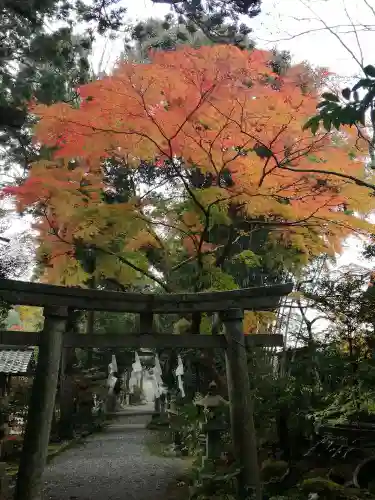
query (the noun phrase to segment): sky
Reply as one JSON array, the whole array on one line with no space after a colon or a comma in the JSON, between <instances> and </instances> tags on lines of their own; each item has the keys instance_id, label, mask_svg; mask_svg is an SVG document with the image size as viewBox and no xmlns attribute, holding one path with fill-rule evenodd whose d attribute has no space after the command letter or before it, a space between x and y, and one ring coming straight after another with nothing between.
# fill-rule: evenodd
<instances>
[{"instance_id":1,"label":"sky","mask_svg":"<svg viewBox=\"0 0 375 500\"><path fill-rule=\"evenodd\" d=\"M291 52L294 62L307 61L314 65L323 66L351 81L359 74L359 61L364 60L365 64L375 63L372 58L375 27L375 0L263 0L261 14L252 20L243 19L253 30L253 38L259 48L270 49L274 47ZM123 45L122 38L111 42L102 37L95 43L92 63L95 70L99 68L101 60L104 64L104 69L111 69L120 55ZM162 17L170 11L167 5L153 4L151 0L122 0L121 4L128 8L127 15L131 21L144 20L151 16ZM352 262L360 262L366 265L361 258L361 242L351 237L345 244L345 251L338 261L338 265L346 265ZM14 225L5 233L11 237L14 232L27 229L29 221L23 220Z\"/></svg>"}]
</instances>

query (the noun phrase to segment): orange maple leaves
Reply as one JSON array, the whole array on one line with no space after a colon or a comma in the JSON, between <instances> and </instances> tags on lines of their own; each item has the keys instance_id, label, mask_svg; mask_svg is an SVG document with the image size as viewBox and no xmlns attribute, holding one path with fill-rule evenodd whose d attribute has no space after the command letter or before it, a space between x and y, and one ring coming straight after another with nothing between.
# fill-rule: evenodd
<instances>
[{"instance_id":1,"label":"orange maple leaves","mask_svg":"<svg viewBox=\"0 0 375 500\"><path fill-rule=\"evenodd\" d=\"M235 204L248 219L277 227L277 237L309 254L337 250L341 239L355 230L368 231L370 226L353 216L353 212L367 213L374 205L373 199L367 191L358 187L344 178L333 177L321 172L327 170L364 177L360 151L350 130L339 133L320 132L315 136L301 129L307 118L314 114L317 101L316 91L304 66L295 66L281 78L270 69L271 54L262 50L243 51L231 46L214 45L196 49L184 47L174 51L153 53L149 64L122 62L112 75L83 86L79 90L82 101L78 109L62 103L49 106L33 105L33 111L40 119L35 130L35 139L45 145L58 148L51 167L34 165L24 186L13 190L21 204L29 205L48 197L63 221L63 207L77 197L78 202L96 206L101 203L99 193L103 186L103 159L112 158L136 169L141 161L151 161L161 168L167 164L181 180L181 189L193 200L196 213L191 236L182 235L181 240L193 252L212 251L215 247L202 241L202 233L208 229L214 206L225 211ZM203 188L189 184L189 172L197 167L203 175L211 177L210 185ZM73 176L89 175L93 186L89 193L81 194ZM78 162L78 170L69 171L67 163L73 158ZM174 222L186 231L186 220L177 218ZM64 197L62 190L71 194Z\"/></svg>"}]
</instances>

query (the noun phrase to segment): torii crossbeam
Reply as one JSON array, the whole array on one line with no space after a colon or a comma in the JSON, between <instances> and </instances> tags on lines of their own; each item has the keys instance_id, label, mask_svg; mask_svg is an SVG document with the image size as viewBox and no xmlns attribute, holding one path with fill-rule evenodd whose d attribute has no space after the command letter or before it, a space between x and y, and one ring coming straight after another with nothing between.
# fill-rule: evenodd
<instances>
[{"instance_id":1,"label":"torii crossbeam","mask_svg":"<svg viewBox=\"0 0 375 500\"><path fill-rule=\"evenodd\" d=\"M39 345L38 361L29 408L28 418L16 487L15 500L33 500L40 497L42 471L45 465L55 397L57 388L61 354L64 347L141 347L158 348L162 347L201 348L225 348L227 376L231 415L232 437L237 457L242 467L239 482L241 491L255 490L257 500L261 498L257 453L246 349L255 346L282 346L282 336L261 334L245 336L243 330L243 310L264 311L274 310L279 306L280 298L292 292L293 287L291 283L221 292L162 294L115 292L64 287L10 280L0 280L0 299L11 305L43 306L45 319L43 332L0 331L0 343L19 345ZM74 334L66 330L69 312L76 310L139 313L139 333L116 335L112 334L98 335ZM202 335L197 334L177 335L159 334L155 332L153 318L155 314L184 314L197 312L218 313L224 325L224 335Z\"/></svg>"}]
</instances>

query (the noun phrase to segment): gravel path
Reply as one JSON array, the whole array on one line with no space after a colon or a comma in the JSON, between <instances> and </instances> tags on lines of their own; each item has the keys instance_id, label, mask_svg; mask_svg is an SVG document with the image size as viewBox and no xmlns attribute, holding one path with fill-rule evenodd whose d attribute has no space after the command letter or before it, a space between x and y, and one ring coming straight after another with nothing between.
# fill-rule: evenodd
<instances>
[{"instance_id":1,"label":"gravel path","mask_svg":"<svg viewBox=\"0 0 375 500\"><path fill-rule=\"evenodd\" d=\"M165 496L167 487L184 468L184 463L181 459L151 456L146 446L146 440L152 432L143 428L133 428L128 429L112 430L90 437L81 445L67 450L53 460L46 469L44 474L45 488L45 498L51 500L167 500ZM145 423L150 417L129 417L128 424Z\"/></svg>"}]
</instances>

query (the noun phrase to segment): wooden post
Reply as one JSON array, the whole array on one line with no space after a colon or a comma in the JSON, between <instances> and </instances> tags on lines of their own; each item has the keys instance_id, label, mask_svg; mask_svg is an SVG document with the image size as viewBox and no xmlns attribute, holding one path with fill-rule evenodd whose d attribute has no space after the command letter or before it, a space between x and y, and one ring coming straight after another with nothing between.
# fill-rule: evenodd
<instances>
[{"instance_id":1,"label":"wooden post","mask_svg":"<svg viewBox=\"0 0 375 500\"><path fill-rule=\"evenodd\" d=\"M140 333L145 334L145 333L152 334L154 333L154 317L152 312L150 313L144 313L140 314L139 319L139 329Z\"/></svg>"},{"instance_id":2,"label":"wooden post","mask_svg":"<svg viewBox=\"0 0 375 500\"><path fill-rule=\"evenodd\" d=\"M50 431L57 387L62 346L67 318L67 309L60 307L49 307L44 310L45 320L38 355L38 361L31 395L28 415L23 448L21 456L14 500L41 500L42 490L41 479L47 456Z\"/></svg>"},{"instance_id":3,"label":"wooden post","mask_svg":"<svg viewBox=\"0 0 375 500\"><path fill-rule=\"evenodd\" d=\"M232 437L235 456L242 468L238 483L239 489L239 498L243 499L251 497L254 493L256 500L261 500L261 489L258 464L256 435L253 416L253 405L251 395L244 335L243 330L243 311L239 309L230 309L220 314L225 327L225 335L227 340L226 357L226 368L230 406Z\"/></svg>"}]
</instances>

